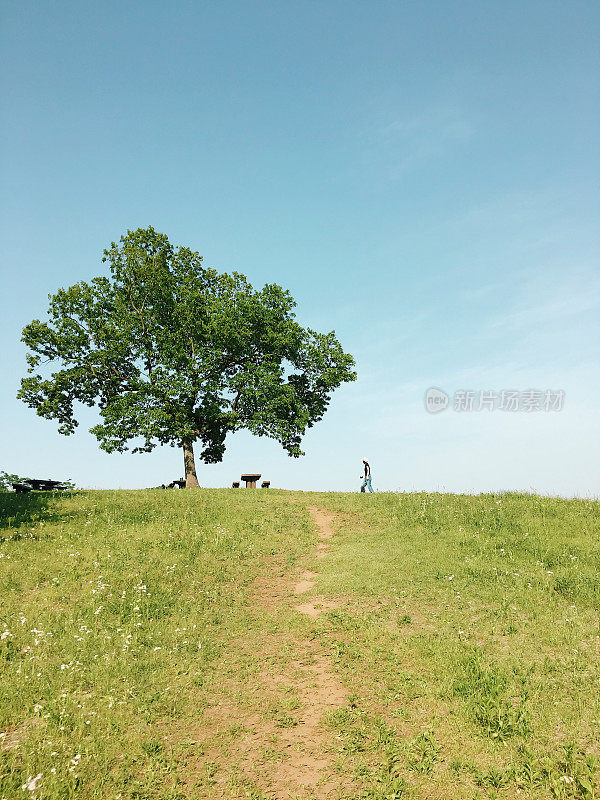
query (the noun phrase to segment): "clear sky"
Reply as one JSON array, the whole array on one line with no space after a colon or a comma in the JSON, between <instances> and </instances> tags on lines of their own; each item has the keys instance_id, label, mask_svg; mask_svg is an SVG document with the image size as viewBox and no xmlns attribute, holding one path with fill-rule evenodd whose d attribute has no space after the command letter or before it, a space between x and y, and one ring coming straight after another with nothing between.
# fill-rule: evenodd
<instances>
[{"instance_id":1,"label":"clear sky","mask_svg":"<svg viewBox=\"0 0 600 800\"><path fill-rule=\"evenodd\" d=\"M600 55L600 3L574 0L324 2L61 2L1 1L2 151L0 469L36 477L72 477L80 486L133 488L160 484L182 474L182 454L166 447L145 455L105 455L87 430L96 417L86 410L76 435L66 438L14 397L26 366L19 331L33 318L45 318L48 293L104 272L102 250L127 230L150 225L203 254L206 265L246 273L255 286L274 281L290 289L298 303L298 319L319 330L333 330L357 361L358 381L337 391L326 418L305 437L306 457L290 460L275 442L239 434L232 436L222 465L198 465L201 484L222 487L252 468L282 488L356 490L363 456L370 457L375 489L477 491L512 489L594 497L600 492ZM552 412L454 411L454 391L564 390L564 409ZM435 416L425 411L424 393L432 385L450 394L450 407Z\"/></svg>"}]
</instances>

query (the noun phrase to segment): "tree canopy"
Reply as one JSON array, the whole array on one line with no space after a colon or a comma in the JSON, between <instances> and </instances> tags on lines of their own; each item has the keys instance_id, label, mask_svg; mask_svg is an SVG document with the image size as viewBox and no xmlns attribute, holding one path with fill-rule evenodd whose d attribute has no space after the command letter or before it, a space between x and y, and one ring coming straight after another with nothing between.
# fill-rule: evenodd
<instances>
[{"instance_id":1,"label":"tree canopy","mask_svg":"<svg viewBox=\"0 0 600 800\"><path fill-rule=\"evenodd\" d=\"M289 292L274 283L257 290L239 272L223 273L203 266L201 255L186 247L173 247L166 236L150 228L130 231L103 253L111 274L78 283L49 296L48 322L34 320L23 329L22 339L28 347L28 377L23 378L18 396L42 417L57 420L61 434L72 434L77 426L74 402L98 407L102 421L90 429L104 451L150 451L160 443L183 447L187 486L197 486L193 444L201 442L201 459L208 463L222 461L227 434L243 428L278 441L291 457L302 456L301 441L305 431L322 418L335 388L356 378L352 356L344 352L333 331L322 334L300 326L294 315L295 303Z\"/></svg>"}]
</instances>

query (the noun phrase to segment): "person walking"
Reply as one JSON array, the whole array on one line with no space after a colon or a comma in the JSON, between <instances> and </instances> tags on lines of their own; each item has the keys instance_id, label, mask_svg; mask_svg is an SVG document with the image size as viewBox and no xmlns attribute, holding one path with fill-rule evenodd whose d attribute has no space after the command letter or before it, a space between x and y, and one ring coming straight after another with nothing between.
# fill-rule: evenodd
<instances>
[{"instance_id":1,"label":"person walking","mask_svg":"<svg viewBox=\"0 0 600 800\"><path fill-rule=\"evenodd\" d=\"M369 492L373 492L371 480L371 469L367 458L363 458L364 472L362 476L363 480L360 491L364 493L368 487Z\"/></svg>"}]
</instances>

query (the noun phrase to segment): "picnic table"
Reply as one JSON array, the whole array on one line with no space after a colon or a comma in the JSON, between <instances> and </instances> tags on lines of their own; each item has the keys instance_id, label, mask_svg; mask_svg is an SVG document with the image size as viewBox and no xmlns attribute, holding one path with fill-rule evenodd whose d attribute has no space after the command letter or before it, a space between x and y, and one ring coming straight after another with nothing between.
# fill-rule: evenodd
<instances>
[{"instance_id":1,"label":"picnic table","mask_svg":"<svg viewBox=\"0 0 600 800\"><path fill-rule=\"evenodd\" d=\"M256 482L261 478L261 474L251 473L241 474L241 480L246 482L246 488L256 488Z\"/></svg>"}]
</instances>

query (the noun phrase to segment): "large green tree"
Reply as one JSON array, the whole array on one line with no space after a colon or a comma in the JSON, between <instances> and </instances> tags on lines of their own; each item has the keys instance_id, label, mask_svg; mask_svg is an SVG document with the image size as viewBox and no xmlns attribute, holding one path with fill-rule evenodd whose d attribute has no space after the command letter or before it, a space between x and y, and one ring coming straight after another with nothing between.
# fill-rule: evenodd
<instances>
[{"instance_id":1,"label":"large green tree","mask_svg":"<svg viewBox=\"0 0 600 800\"><path fill-rule=\"evenodd\" d=\"M18 396L42 417L58 420L60 433L72 434L76 427L74 401L99 408L102 421L90 429L105 451L148 452L161 443L183 448L187 488L197 486L193 443L201 442L201 457L206 463L222 461L227 433L243 428L276 439L291 456L303 455L300 445L305 431L324 416L334 389L356 377L353 358L344 352L333 331L324 335L300 326L294 316L295 302L287 291L272 283L256 291L240 273L225 274L202 266L202 256L186 247L173 247L166 236L150 228L131 231L103 253L111 274L82 282L49 296L49 321L34 320L23 329L30 375L22 380Z\"/></svg>"}]
</instances>

